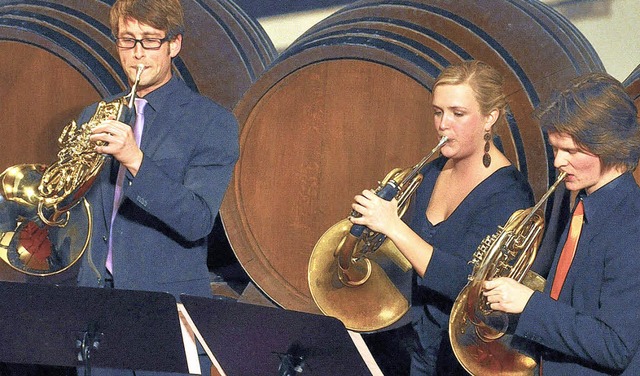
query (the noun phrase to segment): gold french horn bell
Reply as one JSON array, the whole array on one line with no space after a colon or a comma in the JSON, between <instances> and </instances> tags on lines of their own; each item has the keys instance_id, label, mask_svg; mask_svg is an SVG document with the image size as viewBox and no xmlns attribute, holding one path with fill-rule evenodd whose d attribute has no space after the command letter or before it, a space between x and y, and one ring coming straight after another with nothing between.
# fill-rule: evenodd
<instances>
[{"instance_id":1,"label":"gold french horn bell","mask_svg":"<svg viewBox=\"0 0 640 376\"><path fill-rule=\"evenodd\" d=\"M79 260L89 244L92 228L90 205L84 197L101 171L107 157L94 151L97 143L89 140L92 131L102 120L111 119L128 121L135 112L133 108L137 88L144 66L139 64L131 92L110 102L101 101L89 121L79 126L73 121L64 128L58 140L60 147L56 161L48 166L37 164L21 164L10 167L0 174L0 258L12 268L24 274L36 276L48 276L60 273L68 269Z\"/></svg>"},{"instance_id":2,"label":"gold french horn bell","mask_svg":"<svg viewBox=\"0 0 640 376\"><path fill-rule=\"evenodd\" d=\"M353 225L348 219L344 219L327 230L315 245L308 264L308 282L313 299L323 314L340 319L347 329L362 332L373 332L387 327L398 321L409 310L409 302L396 286L395 281L403 277L412 268L409 262L386 236L360 225ZM398 214L401 218L406 212L412 197L422 180L421 170L448 139L443 136L436 147L415 166L403 170L395 169L388 173L375 191L376 195L387 200L398 199ZM351 216L359 216L358 212L352 212Z\"/></svg>"},{"instance_id":3,"label":"gold french horn bell","mask_svg":"<svg viewBox=\"0 0 640 376\"><path fill-rule=\"evenodd\" d=\"M500 277L510 277L535 290L544 291L545 279L529 269L535 259L544 231L544 215L541 207L566 176L566 172L561 172L552 186L533 207L514 212L504 226L499 226L496 233L486 237L478 247L470 263L474 265L469 281L459 294L454 303L449 322L449 335L453 351L461 365L472 375L501 375L518 376L533 375L537 365L536 361L526 353L528 349L514 345L514 337L507 332L509 321L506 313L491 310L482 292L482 286L484 281Z\"/></svg>"}]
</instances>

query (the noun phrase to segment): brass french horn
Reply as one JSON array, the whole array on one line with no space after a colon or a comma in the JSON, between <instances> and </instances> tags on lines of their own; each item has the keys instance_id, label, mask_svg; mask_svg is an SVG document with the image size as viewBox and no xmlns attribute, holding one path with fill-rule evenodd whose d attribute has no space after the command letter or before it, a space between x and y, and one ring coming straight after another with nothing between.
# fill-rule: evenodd
<instances>
[{"instance_id":1,"label":"brass french horn","mask_svg":"<svg viewBox=\"0 0 640 376\"><path fill-rule=\"evenodd\" d=\"M58 140L60 148L55 162L48 166L37 164L23 164L10 167L0 174L0 258L12 268L27 275L48 276L60 273L68 269L81 257L88 245L92 233L91 207L84 197L104 165L106 156L95 151L97 143L89 140L92 131L102 120L111 119L128 121L135 112L133 107L137 88L144 66L139 64L131 92L110 102L100 101L91 120L79 126L73 121L64 128Z\"/></svg>"},{"instance_id":2,"label":"brass french horn","mask_svg":"<svg viewBox=\"0 0 640 376\"><path fill-rule=\"evenodd\" d=\"M308 264L308 282L312 296L316 304L324 314L340 319L347 329L362 332L373 332L389 326L398 321L409 310L409 303L402 293L398 290L385 270L393 269L394 273L403 274L412 269L411 265L391 241L387 240L385 235L372 231L365 226L352 224L348 219L344 219L327 230L315 245ZM407 210L412 197L423 178L420 171L434 154L445 144L448 138L442 137L436 147L415 166L403 170L398 168L391 170L375 190L376 195L387 200L398 199L398 214L401 218ZM351 216L358 216L358 212L352 212Z\"/></svg>"},{"instance_id":3,"label":"brass french horn","mask_svg":"<svg viewBox=\"0 0 640 376\"><path fill-rule=\"evenodd\" d=\"M496 233L486 237L478 247L470 263L474 265L469 281L455 300L449 320L449 336L454 353L461 365L472 375L533 375L537 365L536 361L526 354L526 349L515 346L513 336L507 333L509 321L507 314L491 310L482 292L482 285L484 281L500 277L510 277L535 290L544 291L545 279L529 269L535 259L544 231L544 214L541 207L566 176L566 172L561 172L552 186L533 207L514 212L504 226L499 226Z\"/></svg>"}]
</instances>

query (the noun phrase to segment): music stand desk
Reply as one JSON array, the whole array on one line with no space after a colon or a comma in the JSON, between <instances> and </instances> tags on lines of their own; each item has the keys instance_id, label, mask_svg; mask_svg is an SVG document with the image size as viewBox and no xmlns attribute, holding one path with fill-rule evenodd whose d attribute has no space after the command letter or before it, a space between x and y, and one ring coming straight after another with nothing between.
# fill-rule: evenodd
<instances>
[{"instance_id":1,"label":"music stand desk","mask_svg":"<svg viewBox=\"0 0 640 376\"><path fill-rule=\"evenodd\" d=\"M81 352L83 339L90 347L90 368L109 368L154 371L188 373L187 364L175 298L168 293L64 286L7 282L0 282L0 340L2 347L0 362L75 367L86 365Z\"/></svg>"},{"instance_id":2,"label":"music stand desk","mask_svg":"<svg viewBox=\"0 0 640 376\"><path fill-rule=\"evenodd\" d=\"M195 333L215 365L221 368L222 373L230 376L245 375L281 375L298 373L283 373L281 368L292 363L301 365L298 371L301 375L368 375L372 374L342 322L332 317L237 302L229 299L213 299L186 295L182 295L180 299L186 311L187 319L193 327Z\"/></svg>"}]
</instances>

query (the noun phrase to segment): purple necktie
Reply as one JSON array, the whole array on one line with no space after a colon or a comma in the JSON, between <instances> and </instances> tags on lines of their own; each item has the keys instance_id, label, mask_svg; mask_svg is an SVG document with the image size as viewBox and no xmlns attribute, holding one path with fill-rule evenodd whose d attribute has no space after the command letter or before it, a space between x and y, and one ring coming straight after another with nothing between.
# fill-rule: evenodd
<instances>
[{"instance_id":1,"label":"purple necktie","mask_svg":"<svg viewBox=\"0 0 640 376\"><path fill-rule=\"evenodd\" d=\"M122 165L120 165L118 172L116 183L115 190L109 237L108 252L105 265L108 271L112 274L112 230L115 217L122 200L121 193L122 195L122 189L126 168ZM141 137L144 124L144 108L147 103L146 99L135 98L136 119L133 130L135 140L138 146L140 146Z\"/></svg>"}]
</instances>

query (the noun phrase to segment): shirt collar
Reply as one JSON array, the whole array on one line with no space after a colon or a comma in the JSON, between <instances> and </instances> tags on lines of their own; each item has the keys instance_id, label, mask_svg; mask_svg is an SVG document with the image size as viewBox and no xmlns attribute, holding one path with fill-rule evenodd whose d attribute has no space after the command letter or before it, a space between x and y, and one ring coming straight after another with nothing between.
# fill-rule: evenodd
<instances>
[{"instance_id":1,"label":"shirt collar","mask_svg":"<svg viewBox=\"0 0 640 376\"><path fill-rule=\"evenodd\" d=\"M622 201L635 184L635 180L631 172L626 172L614 179L591 194L587 195L584 190L580 192L575 200L583 200L584 210L584 221L589 223L589 219L593 220L597 218L606 218L608 213L614 209L620 201Z\"/></svg>"},{"instance_id":2,"label":"shirt collar","mask_svg":"<svg viewBox=\"0 0 640 376\"><path fill-rule=\"evenodd\" d=\"M144 98L148 102L147 106L149 106L155 111L163 105L170 97L174 89L178 84L178 79L174 74L171 79L165 84L146 95Z\"/></svg>"}]
</instances>

